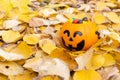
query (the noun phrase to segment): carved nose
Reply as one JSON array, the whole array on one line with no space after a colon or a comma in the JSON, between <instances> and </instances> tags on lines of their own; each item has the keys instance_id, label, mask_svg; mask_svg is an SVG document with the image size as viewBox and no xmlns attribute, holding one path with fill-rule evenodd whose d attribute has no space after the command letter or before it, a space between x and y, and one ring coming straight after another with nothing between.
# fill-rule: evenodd
<instances>
[{"instance_id":1,"label":"carved nose","mask_svg":"<svg viewBox=\"0 0 120 80\"><path fill-rule=\"evenodd\" d=\"M73 41L73 40L70 36L69 41Z\"/></svg>"}]
</instances>

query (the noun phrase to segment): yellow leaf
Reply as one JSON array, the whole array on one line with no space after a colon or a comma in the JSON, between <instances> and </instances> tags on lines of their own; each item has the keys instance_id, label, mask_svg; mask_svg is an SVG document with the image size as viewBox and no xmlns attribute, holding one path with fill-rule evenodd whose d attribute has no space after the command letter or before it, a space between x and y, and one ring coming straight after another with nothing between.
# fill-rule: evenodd
<instances>
[{"instance_id":1,"label":"yellow leaf","mask_svg":"<svg viewBox=\"0 0 120 80\"><path fill-rule=\"evenodd\" d=\"M112 57L116 60L116 62L120 64L120 56L119 52L112 52L109 54L113 56Z\"/></svg>"},{"instance_id":2,"label":"yellow leaf","mask_svg":"<svg viewBox=\"0 0 120 80\"><path fill-rule=\"evenodd\" d=\"M89 69L98 69L103 66L103 65L105 61L105 59L103 55L101 54L94 54L89 62L86 67Z\"/></svg>"},{"instance_id":3,"label":"yellow leaf","mask_svg":"<svg viewBox=\"0 0 120 80\"><path fill-rule=\"evenodd\" d=\"M76 57L75 59L78 65L78 69L76 70L79 70L84 69L84 68L87 64L91 58L93 54L94 51L92 46L91 48L87 50L84 54L81 55Z\"/></svg>"},{"instance_id":4,"label":"yellow leaf","mask_svg":"<svg viewBox=\"0 0 120 80\"><path fill-rule=\"evenodd\" d=\"M11 6L10 0L0 0L0 11L1 11L8 13L12 8L12 4Z\"/></svg>"},{"instance_id":5,"label":"yellow leaf","mask_svg":"<svg viewBox=\"0 0 120 80\"><path fill-rule=\"evenodd\" d=\"M112 29L118 32L120 31L120 23L118 24L112 24Z\"/></svg>"},{"instance_id":6,"label":"yellow leaf","mask_svg":"<svg viewBox=\"0 0 120 80\"><path fill-rule=\"evenodd\" d=\"M12 52L16 54L18 54L24 56L24 59L27 59L28 58L33 54L32 51L31 47L29 46L24 42L20 42L16 48L11 51Z\"/></svg>"},{"instance_id":7,"label":"yellow leaf","mask_svg":"<svg viewBox=\"0 0 120 80\"><path fill-rule=\"evenodd\" d=\"M37 75L38 74L34 72L29 70L23 70L25 71L21 74L15 75L10 75L8 76L9 80L22 80L20 79L25 80L33 80Z\"/></svg>"},{"instance_id":8,"label":"yellow leaf","mask_svg":"<svg viewBox=\"0 0 120 80\"><path fill-rule=\"evenodd\" d=\"M4 18L6 16L4 12L0 12L0 19Z\"/></svg>"},{"instance_id":9,"label":"yellow leaf","mask_svg":"<svg viewBox=\"0 0 120 80\"><path fill-rule=\"evenodd\" d=\"M12 61L19 60L23 59L23 56L21 55L16 54L11 52L7 52L1 49L0 50L0 60L3 61L7 60L8 61Z\"/></svg>"},{"instance_id":10,"label":"yellow leaf","mask_svg":"<svg viewBox=\"0 0 120 80\"><path fill-rule=\"evenodd\" d=\"M42 9L39 11L39 15L44 17L48 17L53 16L58 13L53 9L49 8L44 8L46 9Z\"/></svg>"},{"instance_id":11,"label":"yellow leaf","mask_svg":"<svg viewBox=\"0 0 120 80\"><path fill-rule=\"evenodd\" d=\"M56 58L48 58L48 56L46 60L44 57L35 57L31 59L28 59L24 65L22 65L26 68L31 69L36 72L39 72L39 75L43 76L44 75L57 75L61 77L65 80L69 80L70 75L70 71L69 68L64 61Z\"/></svg>"},{"instance_id":12,"label":"yellow leaf","mask_svg":"<svg viewBox=\"0 0 120 80\"><path fill-rule=\"evenodd\" d=\"M18 8L14 8L8 13L8 17L12 19L18 17L21 13L19 9Z\"/></svg>"},{"instance_id":13,"label":"yellow leaf","mask_svg":"<svg viewBox=\"0 0 120 80\"><path fill-rule=\"evenodd\" d=\"M2 38L4 42L8 43L15 42L21 38L21 34L18 32L16 32L11 30L7 30L9 31L4 31L2 34Z\"/></svg>"},{"instance_id":14,"label":"yellow leaf","mask_svg":"<svg viewBox=\"0 0 120 80\"><path fill-rule=\"evenodd\" d=\"M42 48L43 51L49 54L55 49L57 48L55 45L55 44L52 40L48 39L43 39L39 41L39 47Z\"/></svg>"},{"instance_id":15,"label":"yellow leaf","mask_svg":"<svg viewBox=\"0 0 120 80\"><path fill-rule=\"evenodd\" d=\"M3 75L4 74L0 74L0 80L7 80L7 76Z\"/></svg>"},{"instance_id":16,"label":"yellow leaf","mask_svg":"<svg viewBox=\"0 0 120 80\"><path fill-rule=\"evenodd\" d=\"M9 52L17 46L16 44L10 44L5 47L3 47L3 49L5 52Z\"/></svg>"},{"instance_id":17,"label":"yellow leaf","mask_svg":"<svg viewBox=\"0 0 120 80\"><path fill-rule=\"evenodd\" d=\"M119 34L115 32L111 32L108 36L114 40L118 40L116 41L120 42L120 38Z\"/></svg>"},{"instance_id":18,"label":"yellow leaf","mask_svg":"<svg viewBox=\"0 0 120 80\"><path fill-rule=\"evenodd\" d=\"M12 19L10 20L5 20L3 23L3 27L6 29L10 29L19 25L20 23L21 25L21 22L17 20Z\"/></svg>"},{"instance_id":19,"label":"yellow leaf","mask_svg":"<svg viewBox=\"0 0 120 80\"><path fill-rule=\"evenodd\" d=\"M96 27L98 27L98 31L101 31L107 29L107 26L105 25L101 25L101 24Z\"/></svg>"},{"instance_id":20,"label":"yellow leaf","mask_svg":"<svg viewBox=\"0 0 120 80\"><path fill-rule=\"evenodd\" d=\"M74 58L71 57L69 53L71 53L66 50L62 48L57 48L55 49L50 53L50 57L54 58L58 58L66 62L71 70L75 69L77 65L77 64L74 59Z\"/></svg>"},{"instance_id":21,"label":"yellow leaf","mask_svg":"<svg viewBox=\"0 0 120 80\"><path fill-rule=\"evenodd\" d=\"M111 21L115 23L120 23L120 19L118 15L114 12L107 12L106 15L107 18Z\"/></svg>"},{"instance_id":22,"label":"yellow leaf","mask_svg":"<svg viewBox=\"0 0 120 80\"><path fill-rule=\"evenodd\" d=\"M38 11L31 11L31 12L23 14L22 12L18 17L18 19L24 22L27 22L28 23L32 17L37 16L38 16Z\"/></svg>"},{"instance_id":23,"label":"yellow leaf","mask_svg":"<svg viewBox=\"0 0 120 80\"><path fill-rule=\"evenodd\" d=\"M46 29L46 27L44 26L40 26L40 31L42 31Z\"/></svg>"},{"instance_id":24,"label":"yellow leaf","mask_svg":"<svg viewBox=\"0 0 120 80\"><path fill-rule=\"evenodd\" d=\"M69 8L69 6L64 4L50 4L44 7L48 8L55 9L57 10Z\"/></svg>"},{"instance_id":25,"label":"yellow leaf","mask_svg":"<svg viewBox=\"0 0 120 80\"><path fill-rule=\"evenodd\" d=\"M114 65L115 64L115 60L111 55L106 53L105 55L104 53L105 62L103 66L107 66Z\"/></svg>"},{"instance_id":26,"label":"yellow leaf","mask_svg":"<svg viewBox=\"0 0 120 80\"><path fill-rule=\"evenodd\" d=\"M41 80L62 80L57 76L45 76L41 78L38 79Z\"/></svg>"},{"instance_id":27,"label":"yellow leaf","mask_svg":"<svg viewBox=\"0 0 120 80\"><path fill-rule=\"evenodd\" d=\"M28 21L32 18L28 16L30 15L28 14L22 14L20 15L19 15L18 19L19 17L19 20L26 22L30 22Z\"/></svg>"},{"instance_id":28,"label":"yellow leaf","mask_svg":"<svg viewBox=\"0 0 120 80\"><path fill-rule=\"evenodd\" d=\"M0 73L1 73L5 75L15 75L19 74L23 72L23 68L14 62L0 62Z\"/></svg>"},{"instance_id":29,"label":"yellow leaf","mask_svg":"<svg viewBox=\"0 0 120 80\"><path fill-rule=\"evenodd\" d=\"M113 8L117 6L117 5L112 2L108 2L105 4L109 7Z\"/></svg>"},{"instance_id":30,"label":"yellow leaf","mask_svg":"<svg viewBox=\"0 0 120 80\"><path fill-rule=\"evenodd\" d=\"M102 1L98 1L96 5L97 6L97 10L101 10L100 11L104 9L105 7L106 9L106 3Z\"/></svg>"},{"instance_id":31,"label":"yellow leaf","mask_svg":"<svg viewBox=\"0 0 120 80\"><path fill-rule=\"evenodd\" d=\"M25 35L23 38L23 42L24 41L28 44L33 44L33 45L38 43L40 39L39 40L39 36L36 35L38 34L27 34L29 35Z\"/></svg>"},{"instance_id":32,"label":"yellow leaf","mask_svg":"<svg viewBox=\"0 0 120 80\"><path fill-rule=\"evenodd\" d=\"M10 0L11 3L13 7L18 7L18 9L19 9L21 13L26 13L30 11L29 6L28 8L28 4L30 4L30 0Z\"/></svg>"},{"instance_id":33,"label":"yellow leaf","mask_svg":"<svg viewBox=\"0 0 120 80\"><path fill-rule=\"evenodd\" d=\"M94 14L93 18L95 22L95 23L100 24L105 23L106 19L105 18L101 13L97 12L95 13Z\"/></svg>"},{"instance_id":34,"label":"yellow leaf","mask_svg":"<svg viewBox=\"0 0 120 80\"><path fill-rule=\"evenodd\" d=\"M79 70L81 71L76 71L73 77L73 80L102 80L102 79L99 73L93 70Z\"/></svg>"}]
</instances>

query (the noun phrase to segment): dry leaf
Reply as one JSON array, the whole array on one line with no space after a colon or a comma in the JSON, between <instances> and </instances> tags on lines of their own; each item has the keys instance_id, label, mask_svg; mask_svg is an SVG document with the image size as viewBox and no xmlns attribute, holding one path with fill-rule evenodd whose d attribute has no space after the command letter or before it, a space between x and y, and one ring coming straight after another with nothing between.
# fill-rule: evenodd
<instances>
[{"instance_id":1,"label":"dry leaf","mask_svg":"<svg viewBox=\"0 0 120 80\"><path fill-rule=\"evenodd\" d=\"M6 31L5 30L2 34L2 38L4 42L8 43L15 42L21 38L21 34L18 32L10 30Z\"/></svg>"},{"instance_id":2,"label":"dry leaf","mask_svg":"<svg viewBox=\"0 0 120 80\"><path fill-rule=\"evenodd\" d=\"M0 73L1 73L5 75L15 75L19 74L23 72L23 68L14 62L0 62L0 66L1 64L0 69Z\"/></svg>"},{"instance_id":3,"label":"dry leaf","mask_svg":"<svg viewBox=\"0 0 120 80\"><path fill-rule=\"evenodd\" d=\"M97 6L96 9L100 11L104 10L107 6L105 2L101 1L98 1L96 5Z\"/></svg>"},{"instance_id":4,"label":"dry leaf","mask_svg":"<svg viewBox=\"0 0 120 80\"><path fill-rule=\"evenodd\" d=\"M102 80L102 79L99 73L93 70L79 70L81 71L77 71L74 73L73 80Z\"/></svg>"},{"instance_id":5,"label":"dry leaf","mask_svg":"<svg viewBox=\"0 0 120 80\"><path fill-rule=\"evenodd\" d=\"M98 71L102 77L102 80L107 80L111 78L109 77L113 77L119 74L119 72L117 68L115 67L108 67L103 69L102 69Z\"/></svg>"},{"instance_id":6,"label":"dry leaf","mask_svg":"<svg viewBox=\"0 0 120 80\"><path fill-rule=\"evenodd\" d=\"M28 6L29 3L30 5L30 0L16 0L18 1L14 0L10 0L11 4L13 7L17 7L20 11L22 13L26 13L30 11L30 10Z\"/></svg>"},{"instance_id":7,"label":"dry leaf","mask_svg":"<svg viewBox=\"0 0 120 80\"><path fill-rule=\"evenodd\" d=\"M5 20L3 23L3 27L6 29L8 29L18 26L21 22L17 20Z\"/></svg>"},{"instance_id":8,"label":"dry leaf","mask_svg":"<svg viewBox=\"0 0 120 80\"><path fill-rule=\"evenodd\" d=\"M20 79L25 80L33 80L37 75L38 74L34 72L29 70L24 70L23 73L16 75L10 75L8 76L9 80L22 80Z\"/></svg>"},{"instance_id":9,"label":"dry leaf","mask_svg":"<svg viewBox=\"0 0 120 80\"><path fill-rule=\"evenodd\" d=\"M104 54L105 62L103 66L108 66L116 64L115 63L115 59L109 54Z\"/></svg>"},{"instance_id":10,"label":"dry leaf","mask_svg":"<svg viewBox=\"0 0 120 80\"><path fill-rule=\"evenodd\" d=\"M120 19L118 15L114 12L108 12L104 14L106 15L105 16L111 21L115 23L120 23Z\"/></svg>"},{"instance_id":11,"label":"dry leaf","mask_svg":"<svg viewBox=\"0 0 120 80\"><path fill-rule=\"evenodd\" d=\"M23 56L21 55L10 52L5 52L4 50L0 49L0 58L1 56L3 60L6 59L4 60L10 61L19 60L23 59Z\"/></svg>"},{"instance_id":12,"label":"dry leaf","mask_svg":"<svg viewBox=\"0 0 120 80\"><path fill-rule=\"evenodd\" d=\"M53 9L49 8L44 8L46 9L41 9L39 13L39 15L45 17L49 17L58 13Z\"/></svg>"},{"instance_id":13,"label":"dry leaf","mask_svg":"<svg viewBox=\"0 0 120 80\"><path fill-rule=\"evenodd\" d=\"M38 79L40 80L62 80L57 76L45 76L40 78Z\"/></svg>"},{"instance_id":14,"label":"dry leaf","mask_svg":"<svg viewBox=\"0 0 120 80\"><path fill-rule=\"evenodd\" d=\"M55 44L59 46L60 44L59 39L59 35L58 35L54 33L54 29L52 27L48 26L49 27L45 27L47 28L43 30L42 33L48 34L52 36L53 40L55 43Z\"/></svg>"},{"instance_id":15,"label":"dry leaf","mask_svg":"<svg viewBox=\"0 0 120 80\"><path fill-rule=\"evenodd\" d=\"M0 7L0 11L8 13L13 7L12 6L10 2L11 1L5 0L0 0L0 5L1 3Z\"/></svg>"},{"instance_id":16,"label":"dry leaf","mask_svg":"<svg viewBox=\"0 0 120 80\"><path fill-rule=\"evenodd\" d=\"M45 60L41 58L35 58L27 60L25 64L24 65L25 68L33 68L31 69L37 72L39 72L40 77L42 75L59 75L61 77L65 80L69 80L70 76L70 71L67 65L66 64L66 63L59 59L55 58L51 59L47 59Z\"/></svg>"},{"instance_id":17,"label":"dry leaf","mask_svg":"<svg viewBox=\"0 0 120 80\"><path fill-rule=\"evenodd\" d=\"M70 54L71 53L66 50L62 48L58 48L54 49L50 54L50 57L54 58L58 58L62 60L67 63L70 69L71 70L75 69L77 67L77 63L75 62L74 57L73 59L70 55Z\"/></svg>"},{"instance_id":18,"label":"dry leaf","mask_svg":"<svg viewBox=\"0 0 120 80\"><path fill-rule=\"evenodd\" d=\"M84 69L86 65L91 58L93 54L93 47L92 47L89 49L83 54L75 58L76 61L78 65L78 68L75 70L80 70Z\"/></svg>"},{"instance_id":19,"label":"dry leaf","mask_svg":"<svg viewBox=\"0 0 120 80\"><path fill-rule=\"evenodd\" d=\"M27 43L23 41L24 42L20 42L16 48L10 51L16 54L16 55L20 55L24 58L22 59L27 59L28 58L33 54L32 49L29 45L25 44Z\"/></svg>"},{"instance_id":20,"label":"dry leaf","mask_svg":"<svg viewBox=\"0 0 120 80\"><path fill-rule=\"evenodd\" d=\"M7 80L7 76L3 75L4 74L0 74L0 80Z\"/></svg>"},{"instance_id":21,"label":"dry leaf","mask_svg":"<svg viewBox=\"0 0 120 80\"><path fill-rule=\"evenodd\" d=\"M93 70L101 68L104 64L105 63L105 59L103 55L101 54L94 54L91 59L88 63L86 67L86 68L91 69L95 69Z\"/></svg>"},{"instance_id":22,"label":"dry leaf","mask_svg":"<svg viewBox=\"0 0 120 80\"><path fill-rule=\"evenodd\" d=\"M29 25L32 27L36 27L44 25L44 20L39 18L33 18L29 21Z\"/></svg>"},{"instance_id":23,"label":"dry leaf","mask_svg":"<svg viewBox=\"0 0 120 80\"><path fill-rule=\"evenodd\" d=\"M95 13L94 14L93 18L95 22L95 23L100 24L105 23L106 19L105 18L101 13L97 12Z\"/></svg>"},{"instance_id":24,"label":"dry leaf","mask_svg":"<svg viewBox=\"0 0 120 80\"><path fill-rule=\"evenodd\" d=\"M59 15L56 15L56 19L59 20L59 21L64 23L68 21L67 18L63 17L65 16L61 14L57 14Z\"/></svg>"},{"instance_id":25,"label":"dry leaf","mask_svg":"<svg viewBox=\"0 0 120 80\"><path fill-rule=\"evenodd\" d=\"M39 34L27 34L29 35L25 35L23 38L23 42L24 41L28 44L32 44L33 45L38 43L40 39L39 36Z\"/></svg>"},{"instance_id":26,"label":"dry leaf","mask_svg":"<svg viewBox=\"0 0 120 80\"><path fill-rule=\"evenodd\" d=\"M39 47L45 52L49 54L55 49L57 48L55 44L52 40L48 39L41 39L39 42Z\"/></svg>"}]
</instances>

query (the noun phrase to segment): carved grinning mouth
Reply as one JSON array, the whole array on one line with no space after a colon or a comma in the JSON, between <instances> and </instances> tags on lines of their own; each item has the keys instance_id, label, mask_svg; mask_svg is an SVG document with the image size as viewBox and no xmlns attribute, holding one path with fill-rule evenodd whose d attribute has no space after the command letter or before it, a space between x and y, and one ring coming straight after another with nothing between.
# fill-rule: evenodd
<instances>
[{"instance_id":1,"label":"carved grinning mouth","mask_svg":"<svg viewBox=\"0 0 120 80\"><path fill-rule=\"evenodd\" d=\"M70 50L73 50L74 49L78 51L82 49L83 49L85 42L84 40L80 41L77 45L77 47L73 47L73 46L69 44L67 47L63 38L62 39L63 45Z\"/></svg>"}]
</instances>

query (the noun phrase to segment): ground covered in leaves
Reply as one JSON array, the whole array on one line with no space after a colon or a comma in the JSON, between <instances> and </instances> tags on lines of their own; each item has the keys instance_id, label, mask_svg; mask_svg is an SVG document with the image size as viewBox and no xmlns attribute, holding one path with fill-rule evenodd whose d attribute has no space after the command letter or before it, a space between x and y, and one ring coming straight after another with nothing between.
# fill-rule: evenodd
<instances>
[{"instance_id":1,"label":"ground covered in leaves","mask_svg":"<svg viewBox=\"0 0 120 80\"><path fill-rule=\"evenodd\" d=\"M120 0L63 0L0 0L0 80L120 80L120 75L119 71L120 67ZM70 51L64 48L60 45L59 38L59 32L62 24L68 21L72 18L80 19L86 17L93 22L97 24L98 31L101 38L92 46L88 50L84 51Z\"/></svg>"}]
</instances>

